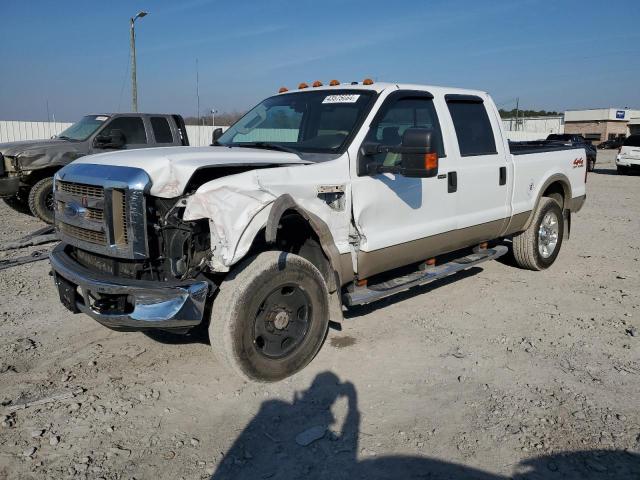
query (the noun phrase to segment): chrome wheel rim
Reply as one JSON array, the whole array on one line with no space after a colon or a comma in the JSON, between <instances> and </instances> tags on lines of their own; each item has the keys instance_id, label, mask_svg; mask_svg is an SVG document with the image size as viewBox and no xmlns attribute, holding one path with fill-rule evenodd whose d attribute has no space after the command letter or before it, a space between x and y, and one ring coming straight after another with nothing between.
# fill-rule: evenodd
<instances>
[{"instance_id":1,"label":"chrome wheel rim","mask_svg":"<svg viewBox=\"0 0 640 480\"><path fill-rule=\"evenodd\" d=\"M558 243L559 233L559 224L557 215L553 212L547 212L543 218L538 231L538 248L540 255L544 258L549 258L554 252Z\"/></svg>"}]
</instances>

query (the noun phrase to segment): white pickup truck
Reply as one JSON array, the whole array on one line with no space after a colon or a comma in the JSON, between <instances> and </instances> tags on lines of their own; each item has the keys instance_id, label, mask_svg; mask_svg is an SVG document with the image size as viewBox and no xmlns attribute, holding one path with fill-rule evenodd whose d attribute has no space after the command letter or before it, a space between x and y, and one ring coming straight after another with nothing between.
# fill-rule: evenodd
<instances>
[{"instance_id":1,"label":"white pickup truck","mask_svg":"<svg viewBox=\"0 0 640 480\"><path fill-rule=\"evenodd\" d=\"M221 136L217 131L212 147L170 147L108 153L84 157L61 169L55 176L56 227L62 241L51 254L51 263L62 303L73 312L83 312L116 331L160 329L181 332L207 325L214 352L245 378L273 382L293 374L311 361L323 343L330 321L341 322L343 309L370 302L452 274L504 254L511 242L516 263L526 269L543 270L555 262L572 216L584 204L586 181L585 150L564 145L512 144L502 135L499 113L486 92L431 86L365 82L342 84L336 81L281 92L261 102Z\"/></svg>"}]
</instances>

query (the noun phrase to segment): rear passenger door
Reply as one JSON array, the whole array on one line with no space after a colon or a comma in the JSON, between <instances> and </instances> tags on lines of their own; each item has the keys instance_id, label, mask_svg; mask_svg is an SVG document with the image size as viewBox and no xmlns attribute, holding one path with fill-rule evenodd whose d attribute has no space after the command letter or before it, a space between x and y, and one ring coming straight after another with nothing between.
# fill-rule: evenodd
<instances>
[{"instance_id":1,"label":"rear passenger door","mask_svg":"<svg viewBox=\"0 0 640 480\"><path fill-rule=\"evenodd\" d=\"M499 236L506 225L510 212L508 197L509 186L507 158L504 151L498 119L479 96L470 95L448 94L445 98L457 141L449 153L449 183L454 185L457 193L456 211L457 229L469 231L471 240L489 240Z\"/></svg>"}]
</instances>

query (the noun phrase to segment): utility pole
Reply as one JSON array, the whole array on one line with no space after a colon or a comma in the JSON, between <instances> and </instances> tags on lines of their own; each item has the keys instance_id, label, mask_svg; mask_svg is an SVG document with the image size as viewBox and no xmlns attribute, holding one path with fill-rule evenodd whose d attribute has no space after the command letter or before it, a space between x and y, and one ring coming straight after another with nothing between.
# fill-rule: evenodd
<instances>
[{"instance_id":1,"label":"utility pole","mask_svg":"<svg viewBox=\"0 0 640 480\"><path fill-rule=\"evenodd\" d=\"M131 61L131 71L132 93L132 112L138 112L137 91L136 52L135 49L135 23L136 19L141 18L147 15L148 13L144 11L141 11L134 16L135 17L130 18L130 39Z\"/></svg>"},{"instance_id":2,"label":"utility pole","mask_svg":"<svg viewBox=\"0 0 640 480\"><path fill-rule=\"evenodd\" d=\"M520 97L516 98L516 131L520 130L518 128L519 106L519 98Z\"/></svg>"}]
</instances>

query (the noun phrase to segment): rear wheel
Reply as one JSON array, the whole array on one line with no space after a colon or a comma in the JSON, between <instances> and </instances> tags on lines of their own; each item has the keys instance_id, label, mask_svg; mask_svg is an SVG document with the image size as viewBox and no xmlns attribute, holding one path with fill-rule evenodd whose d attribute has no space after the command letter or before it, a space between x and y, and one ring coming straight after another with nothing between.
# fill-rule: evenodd
<instances>
[{"instance_id":1,"label":"rear wheel","mask_svg":"<svg viewBox=\"0 0 640 480\"><path fill-rule=\"evenodd\" d=\"M51 224L54 222L54 206L53 183L53 178L49 177L37 182L31 189L29 196L29 207L32 213L46 223Z\"/></svg>"},{"instance_id":2,"label":"rear wheel","mask_svg":"<svg viewBox=\"0 0 640 480\"><path fill-rule=\"evenodd\" d=\"M324 279L318 269L307 260L297 255L279 251L268 251L243 261L222 283L213 304L209 329L209 337L216 356L245 378L265 382L277 381L292 375L306 366L318 352L327 333L329 317L328 292Z\"/></svg>"},{"instance_id":3,"label":"rear wheel","mask_svg":"<svg viewBox=\"0 0 640 480\"><path fill-rule=\"evenodd\" d=\"M517 264L522 268L533 270L544 270L553 264L557 257L561 247L564 233L564 219L562 210L557 201L551 198L543 197L540 202L530 226L523 232L513 237L513 253Z\"/></svg>"}]
</instances>

